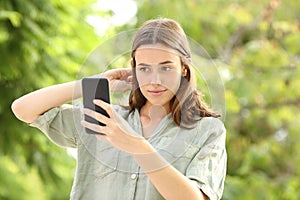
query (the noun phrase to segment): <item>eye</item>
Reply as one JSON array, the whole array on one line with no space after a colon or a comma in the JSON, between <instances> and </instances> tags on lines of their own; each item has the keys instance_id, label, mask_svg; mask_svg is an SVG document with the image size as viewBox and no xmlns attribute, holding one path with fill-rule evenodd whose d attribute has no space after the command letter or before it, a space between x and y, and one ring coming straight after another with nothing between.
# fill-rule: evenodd
<instances>
[{"instance_id":1,"label":"eye","mask_svg":"<svg viewBox=\"0 0 300 200\"><path fill-rule=\"evenodd\" d=\"M170 66L163 66L162 65L161 70L166 72L171 71L172 71L173 68Z\"/></svg>"},{"instance_id":2,"label":"eye","mask_svg":"<svg viewBox=\"0 0 300 200\"><path fill-rule=\"evenodd\" d=\"M138 67L138 70L141 72L149 72L151 70L150 67L144 66L142 67Z\"/></svg>"}]
</instances>

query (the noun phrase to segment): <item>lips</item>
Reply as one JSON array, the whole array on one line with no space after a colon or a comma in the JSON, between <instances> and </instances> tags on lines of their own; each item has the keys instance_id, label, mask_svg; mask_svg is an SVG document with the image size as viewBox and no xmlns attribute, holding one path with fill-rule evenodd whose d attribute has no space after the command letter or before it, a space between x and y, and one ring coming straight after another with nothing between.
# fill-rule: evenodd
<instances>
[{"instance_id":1,"label":"lips","mask_svg":"<svg viewBox=\"0 0 300 200\"><path fill-rule=\"evenodd\" d=\"M161 90L148 90L149 93L154 96L160 96L164 94L167 90L168 89L165 89Z\"/></svg>"}]
</instances>

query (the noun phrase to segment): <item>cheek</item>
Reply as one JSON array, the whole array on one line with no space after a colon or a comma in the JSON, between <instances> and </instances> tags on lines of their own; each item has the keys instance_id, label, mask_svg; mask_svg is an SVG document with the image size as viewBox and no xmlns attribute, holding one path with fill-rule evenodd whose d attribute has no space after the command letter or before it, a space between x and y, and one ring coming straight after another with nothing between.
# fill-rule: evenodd
<instances>
[{"instance_id":1,"label":"cheek","mask_svg":"<svg viewBox=\"0 0 300 200\"><path fill-rule=\"evenodd\" d=\"M172 77L172 79L168 79L170 80L165 84L167 84L166 86L174 93L176 93L180 85L181 78L182 77L177 75L176 77Z\"/></svg>"},{"instance_id":2,"label":"cheek","mask_svg":"<svg viewBox=\"0 0 300 200\"><path fill-rule=\"evenodd\" d=\"M169 85L167 86L175 87L175 86L180 84L181 76L182 75L176 72L172 72L174 73L166 74L163 79L164 84Z\"/></svg>"}]
</instances>

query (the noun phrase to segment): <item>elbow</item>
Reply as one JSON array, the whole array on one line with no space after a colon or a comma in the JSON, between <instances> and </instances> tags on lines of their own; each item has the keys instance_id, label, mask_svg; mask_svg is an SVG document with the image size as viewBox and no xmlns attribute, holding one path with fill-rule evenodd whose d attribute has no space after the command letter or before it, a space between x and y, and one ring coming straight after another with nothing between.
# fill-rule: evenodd
<instances>
[{"instance_id":1,"label":"elbow","mask_svg":"<svg viewBox=\"0 0 300 200\"><path fill-rule=\"evenodd\" d=\"M26 109L26 105L24 104L27 104L20 99L16 99L11 105L11 109L14 115L20 120L27 123L30 123L34 121L34 119L33 119L27 114Z\"/></svg>"}]
</instances>

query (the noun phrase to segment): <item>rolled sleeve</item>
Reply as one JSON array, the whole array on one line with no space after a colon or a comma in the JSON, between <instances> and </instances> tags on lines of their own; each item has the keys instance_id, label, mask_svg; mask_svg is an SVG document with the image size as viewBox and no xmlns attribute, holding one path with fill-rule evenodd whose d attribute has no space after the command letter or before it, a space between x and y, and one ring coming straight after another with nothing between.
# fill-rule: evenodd
<instances>
[{"instance_id":1,"label":"rolled sleeve","mask_svg":"<svg viewBox=\"0 0 300 200\"><path fill-rule=\"evenodd\" d=\"M205 126L198 127L202 134L207 134L207 138L202 146L189 165L187 171L186 176L190 179L197 184L198 188L202 190L210 199L221 199L223 191L226 174L227 162L227 157L225 145L226 135L226 131L222 122L218 119L214 119L207 122Z\"/></svg>"},{"instance_id":2,"label":"rolled sleeve","mask_svg":"<svg viewBox=\"0 0 300 200\"><path fill-rule=\"evenodd\" d=\"M59 107L53 108L37 118L36 120L28 125L35 127L39 129L54 143L58 145L63 147L67 147L76 148L78 144L77 143L78 134L79 130L78 130L80 122L80 109L76 108L71 105L66 104Z\"/></svg>"}]
</instances>

